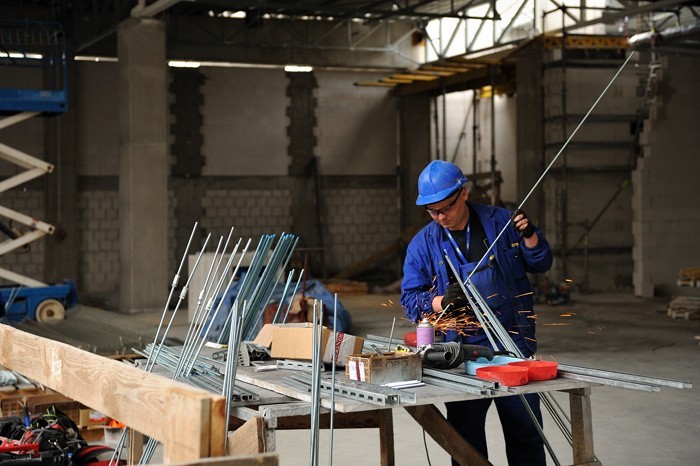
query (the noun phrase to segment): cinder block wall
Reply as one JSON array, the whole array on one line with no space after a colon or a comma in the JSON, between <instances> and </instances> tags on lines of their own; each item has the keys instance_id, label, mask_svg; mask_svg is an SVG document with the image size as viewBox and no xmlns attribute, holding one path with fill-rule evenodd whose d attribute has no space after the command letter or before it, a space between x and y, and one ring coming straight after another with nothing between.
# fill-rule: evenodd
<instances>
[{"instance_id":1,"label":"cinder block wall","mask_svg":"<svg viewBox=\"0 0 700 466\"><path fill-rule=\"evenodd\" d=\"M700 160L698 153L700 138L697 128L697 109L696 102L700 101L700 90L696 83L696 75L700 65L700 58L689 55L669 55L662 58L656 89L655 100L650 112L650 118L644 122L643 134L644 156L639 161L633 179L634 194L633 199L634 213L633 228L635 241L634 252L634 289L637 296L647 297L656 294L667 295L680 291L676 285L679 268L700 265L700 242L696 241L700 227L700 211L697 204L699 193L697 175L700 171Z\"/></svg>"},{"instance_id":2,"label":"cinder block wall","mask_svg":"<svg viewBox=\"0 0 700 466\"><path fill-rule=\"evenodd\" d=\"M214 244L234 226L234 237L252 238L255 245L261 234L290 232L292 222L290 210L291 202L287 172L290 159L288 155L287 76L279 69L221 68L203 68L202 134L204 163L201 176L172 183L169 195L169 232L167 240L171 251L182 250L175 240L177 197L175 191L183 182L195 184L203 215L198 220L203 233L212 233ZM398 209L396 181L396 105L385 89L354 87L354 81L376 77L356 72L324 72L318 71L317 147L322 185L322 224L326 250L327 272L331 274L348 267L390 244L398 238ZM99 304L116 307L119 274L118 201L118 131L110 115L116 114L119 99L112 90L116 87L116 65L112 63L83 63L77 65L80 91L77 108L77 144L79 173L80 277L76 277L80 294ZM175 272L179 260L174 253L169 255L169 269ZM348 231L349 224L360 232L356 235ZM41 254L36 261L41 264L43 259Z\"/></svg>"}]
</instances>

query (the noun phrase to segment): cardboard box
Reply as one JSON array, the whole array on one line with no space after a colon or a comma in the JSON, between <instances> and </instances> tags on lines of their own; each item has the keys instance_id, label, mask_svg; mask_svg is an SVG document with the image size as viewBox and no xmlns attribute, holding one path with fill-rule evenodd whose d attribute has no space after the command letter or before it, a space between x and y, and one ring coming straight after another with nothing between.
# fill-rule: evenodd
<instances>
[{"instance_id":1,"label":"cardboard box","mask_svg":"<svg viewBox=\"0 0 700 466\"><path fill-rule=\"evenodd\" d=\"M271 325L272 331L270 332L269 324L264 326L255 341L265 345L269 340L271 343L271 357L277 359L294 359L309 360L313 358L312 352L313 346L313 328L311 323L300 323L296 324ZM344 365L346 356L361 351L364 342L363 338L339 332L338 331L335 348L336 360L337 365ZM322 333L323 361L328 363L332 362L333 354L333 332L324 326Z\"/></svg>"},{"instance_id":2,"label":"cardboard box","mask_svg":"<svg viewBox=\"0 0 700 466\"><path fill-rule=\"evenodd\" d=\"M79 419L77 425L81 428L89 428L95 426L104 426L107 422L107 417L103 414L97 411L90 409L79 409Z\"/></svg>"},{"instance_id":3,"label":"cardboard box","mask_svg":"<svg viewBox=\"0 0 700 466\"><path fill-rule=\"evenodd\" d=\"M411 380L422 381L422 363L420 354L410 353L385 353L381 356L374 354L353 354L346 357L346 380L355 380L380 385L393 382L399 382Z\"/></svg>"}]
</instances>

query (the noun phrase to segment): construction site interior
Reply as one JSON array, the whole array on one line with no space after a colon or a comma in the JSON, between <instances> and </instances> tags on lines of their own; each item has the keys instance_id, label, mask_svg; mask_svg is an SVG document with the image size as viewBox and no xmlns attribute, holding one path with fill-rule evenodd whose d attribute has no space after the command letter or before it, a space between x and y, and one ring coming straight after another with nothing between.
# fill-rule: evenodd
<instances>
[{"instance_id":1,"label":"construction site interior","mask_svg":"<svg viewBox=\"0 0 700 466\"><path fill-rule=\"evenodd\" d=\"M103 464L260 465L343 465L510 464L497 411L491 407L486 422L488 459L483 457L446 422L446 402L538 394L545 419L538 427L550 465L698 465L700 350L700 268L697 104L700 100L700 9L694 1L579 0L225 1L213 0L97 0L89 2L5 0L0 11L0 462L63 465ZM420 345L420 328L401 303L406 249L415 235L453 205L425 209L418 176L435 159L457 165L466 177L469 202L524 212L550 245L554 263L546 273L528 274L537 326L535 359L555 363L552 376L515 382L474 370L495 367L500 355L477 359L447 344L455 324L430 327L432 346ZM514 360L525 359L469 277L457 279L481 330ZM79 438L50 436L74 426Z\"/></svg>"}]
</instances>

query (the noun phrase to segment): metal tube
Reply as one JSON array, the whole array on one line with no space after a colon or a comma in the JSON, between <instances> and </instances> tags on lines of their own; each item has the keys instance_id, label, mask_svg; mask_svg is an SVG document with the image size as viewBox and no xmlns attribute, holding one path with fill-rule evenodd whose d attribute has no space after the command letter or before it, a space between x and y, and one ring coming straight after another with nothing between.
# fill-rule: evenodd
<instances>
[{"instance_id":1,"label":"metal tube","mask_svg":"<svg viewBox=\"0 0 700 466\"><path fill-rule=\"evenodd\" d=\"M337 292L334 295L333 322L333 342L331 364L331 388L330 409L329 432L329 456L328 465L332 466L333 462L334 422L335 400L335 377L337 350L336 343L337 345ZM392 334L393 332L393 324L392 326Z\"/></svg>"},{"instance_id":2,"label":"metal tube","mask_svg":"<svg viewBox=\"0 0 700 466\"><path fill-rule=\"evenodd\" d=\"M293 292L290 298L290 301L287 307L282 323L286 323L290 309L293 303L294 298L296 294L298 287L302 280L304 273L305 269L302 269L299 275Z\"/></svg>"}]
</instances>

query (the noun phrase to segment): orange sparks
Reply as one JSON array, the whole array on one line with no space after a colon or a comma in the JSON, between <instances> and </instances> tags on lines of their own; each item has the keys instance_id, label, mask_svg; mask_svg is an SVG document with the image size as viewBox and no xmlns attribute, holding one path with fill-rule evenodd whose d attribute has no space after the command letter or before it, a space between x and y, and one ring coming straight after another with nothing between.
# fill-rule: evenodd
<instances>
[{"instance_id":1,"label":"orange sparks","mask_svg":"<svg viewBox=\"0 0 700 466\"><path fill-rule=\"evenodd\" d=\"M566 278L565 281L569 283L572 283L573 281L574 280L570 278Z\"/></svg>"},{"instance_id":2,"label":"orange sparks","mask_svg":"<svg viewBox=\"0 0 700 466\"><path fill-rule=\"evenodd\" d=\"M530 340L531 341L536 342L536 339L527 337L525 337L526 340Z\"/></svg>"},{"instance_id":3,"label":"orange sparks","mask_svg":"<svg viewBox=\"0 0 700 466\"><path fill-rule=\"evenodd\" d=\"M550 323L548 324L543 324L541 325L548 326L570 326L574 324L568 323Z\"/></svg>"},{"instance_id":4,"label":"orange sparks","mask_svg":"<svg viewBox=\"0 0 700 466\"><path fill-rule=\"evenodd\" d=\"M514 298L518 298L520 297L534 294L534 291L531 291L529 292L514 296Z\"/></svg>"},{"instance_id":5,"label":"orange sparks","mask_svg":"<svg viewBox=\"0 0 700 466\"><path fill-rule=\"evenodd\" d=\"M568 312L566 313L560 314L560 317L572 317L576 315L576 313Z\"/></svg>"},{"instance_id":6,"label":"orange sparks","mask_svg":"<svg viewBox=\"0 0 700 466\"><path fill-rule=\"evenodd\" d=\"M495 293L491 295L486 297L486 299L489 299L498 295L499 294Z\"/></svg>"}]
</instances>

